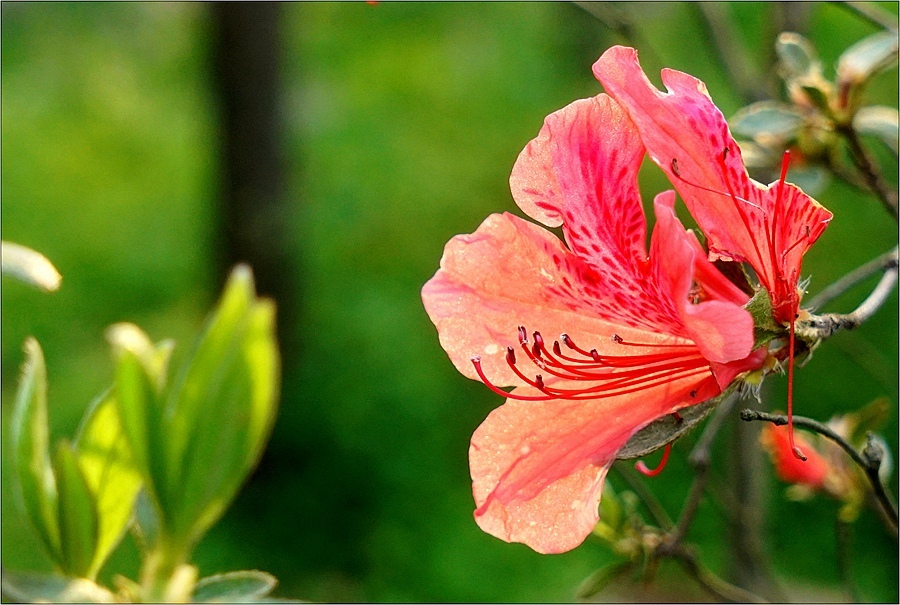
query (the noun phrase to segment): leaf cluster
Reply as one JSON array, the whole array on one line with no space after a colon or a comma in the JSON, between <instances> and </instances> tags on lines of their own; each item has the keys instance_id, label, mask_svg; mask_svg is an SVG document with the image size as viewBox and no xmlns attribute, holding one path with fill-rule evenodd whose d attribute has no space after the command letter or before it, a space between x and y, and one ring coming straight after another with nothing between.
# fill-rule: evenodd
<instances>
[{"instance_id":1,"label":"leaf cluster","mask_svg":"<svg viewBox=\"0 0 900 605\"><path fill-rule=\"evenodd\" d=\"M153 343L136 325L116 324L106 332L116 361L115 383L90 405L74 441L62 440L51 447L48 426L47 372L41 346L29 337L12 421L11 438L19 500L56 572L50 575L3 570L3 594L21 601L246 601L263 599L275 586L275 578L260 571L243 571L197 580L196 569L187 562L194 545L221 516L260 457L275 420L280 379L274 303L255 296L252 273L241 265L234 270L217 305L191 351L170 380L168 371L174 342ZM96 576L130 526L138 535L144 561L140 584L119 577L118 593L96 584Z\"/></svg>"}]
</instances>

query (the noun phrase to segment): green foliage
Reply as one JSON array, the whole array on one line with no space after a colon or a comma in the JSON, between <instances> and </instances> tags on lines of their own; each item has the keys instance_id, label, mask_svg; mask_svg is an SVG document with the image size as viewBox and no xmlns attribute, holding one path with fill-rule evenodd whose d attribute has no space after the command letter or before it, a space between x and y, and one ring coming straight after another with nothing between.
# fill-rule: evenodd
<instances>
[{"instance_id":1,"label":"green foliage","mask_svg":"<svg viewBox=\"0 0 900 605\"><path fill-rule=\"evenodd\" d=\"M118 598L181 600L194 592L197 568L184 564L194 544L221 515L262 453L275 417L280 375L272 302L256 298L250 269L237 267L192 354L183 364L173 387L168 384L167 368L173 345L167 340L155 346L139 328L130 324L117 324L107 331L117 361L116 386L99 397L88 409L74 445L61 440L50 457L45 363L41 349L34 339L25 341L26 356L12 426L17 475L25 511L34 524L49 555L64 577L21 574L4 575L4 594L26 600L106 600L110 593L92 582L135 515L145 527L139 533L145 540L143 583ZM200 599L258 601L276 586L272 575L251 571L215 576L195 585ZM134 515L135 502L142 485L147 490Z\"/></svg>"},{"instance_id":2,"label":"green foliage","mask_svg":"<svg viewBox=\"0 0 900 605\"><path fill-rule=\"evenodd\" d=\"M882 106L868 106L860 109L853 118L853 128L861 134L873 136L880 140L896 154L900 153L900 128L898 128L898 109Z\"/></svg>"},{"instance_id":3,"label":"green foliage","mask_svg":"<svg viewBox=\"0 0 900 605\"><path fill-rule=\"evenodd\" d=\"M161 519L163 532L176 543L189 548L218 519L261 454L275 417L279 377L278 351L274 338L274 308L271 302L255 299L252 277L247 267L236 268L194 351L181 368L173 386L166 383L165 370L168 347L153 348L148 339L133 328L112 330L109 334L118 358L116 385L120 414L135 460Z\"/></svg>"},{"instance_id":4,"label":"green foliage","mask_svg":"<svg viewBox=\"0 0 900 605\"><path fill-rule=\"evenodd\" d=\"M257 602L266 597L275 587L278 581L268 573L252 570L247 570L215 575L201 579L197 584L192 597L193 602L211 602L230 603Z\"/></svg>"},{"instance_id":5,"label":"green foliage","mask_svg":"<svg viewBox=\"0 0 900 605\"><path fill-rule=\"evenodd\" d=\"M93 560L97 543L98 521L94 499L79 465L76 454L68 442L62 441L57 446L54 462L54 468L58 491L60 541L61 545L63 571L71 577L87 577Z\"/></svg>"},{"instance_id":6,"label":"green foliage","mask_svg":"<svg viewBox=\"0 0 900 605\"><path fill-rule=\"evenodd\" d=\"M57 487L50 460L47 399L46 369L42 350L36 340L28 339L25 343L26 360L24 364L13 417L11 438L16 464L15 468L26 514L36 530L46 552L54 563L61 566L63 561L57 512Z\"/></svg>"},{"instance_id":7,"label":"green foliage","mask_svg":"<svg viewBox=\"0 0 900 605\"><path fill-rule=\"evenodd\" d=\"M897 30L879 32L861 40L842 53L837 62L837 76L841 86L860 86L876 75L897 62L898 51L900 51L900 43Z\"/></svg>"},{"instance_id":8,"label":"green foliage","mask_svg":"<svg viewBox=\"0 0 900 605\"><path fill-rule=\"evenodd\" d=\"M46 603L113 603L117 602L115 595L108 590L89 580L82 578L70 578L52 574L45 574L4 569L2 577L2 591L4 596L17 602Z\"/></svg>"},{"instance_id":9,"label":"green foliage","mask_svg":"<svg viewBox=\"0 0 900 605\"><path fill-rule=\"evenodd\" d=\"M772 302L768 291L763 288L759 288L751 299L743 306L750 314L754 322L754 348L764 345L774 339L785 334L785 329L775 321L773 314Z\"/></svg>"},{"instance_id":10,"label":"green foliage","mask_svg":"<svg viewBox=\"0 0 900 605\"><path fill-rule=\"evenodd\" d=\"M0 243L2 262L2 273L16 278L35 287L48 291L58 290L61 279L60 274L48 259L39 253L27 247L5 241Z\"/></svg>"},{"instance_id":11,"label":"green foliage","mask_svg":"<svg viewBox=\"0 0 900 605\"><path fill-rule=\"evenodd\" d=\"M121 424L112 391L97 399L88 412L74 444L80 468L96 507L97 521L97 533L94 555L86 577L95 577L106 560L120 540L131 519L135 498L141 486L140 477L134 465Z\"/></svg>"}]
</instances>

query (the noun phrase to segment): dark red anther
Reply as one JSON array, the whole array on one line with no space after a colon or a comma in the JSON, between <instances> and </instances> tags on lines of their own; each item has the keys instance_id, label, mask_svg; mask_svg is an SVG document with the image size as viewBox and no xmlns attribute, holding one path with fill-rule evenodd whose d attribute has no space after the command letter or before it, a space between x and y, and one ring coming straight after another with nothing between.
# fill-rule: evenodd
<instances>
[{"instance_id":1,"label":"dark red anther","mask_svg":"<svg viewBox=\"0 0 900 605\"><path fill-rule=\"evenodd\" d=\"M697 393L697 391L695 390L691 390L690 392L690 396L692 399L696 397Z\"/></svg>"},{"instance_id":2,"label":"dark red anther","mask_svg":"<svg viewBox=\"0 0 900 605\"><path fill-rule=\"evenodd\" d=\"M507 346L507 352L506 356L507 362L511 365L515 365L516 361L515 351L512 346Z\"/></svg>"},{"instance_id":3,"label":"dark red anther","mask_svg":"<svg viewBox=\"0 0 900 605\"><path fill-rule=\"evenodd\" d=\"M561 347L560 346L559 341L554 341L553 347L553 351L555 355L560 356L562 355Z\"/></svg>"},{"instance_id":4,"label":"dark red anther","mask_svg":"<svg viewBox=\"0 0 900 605\"><path fill-rule=\"evenodd\" d=\"M613 334L612 336L612 340L617 343L621 344L624 340L621 336L617 334Z\"/></svg>"},{"instance_id":5,"label":"dark red anther","mask_svg":"<svg viewBox=\"0 0 900 605\"><path fill-rule=\"evenodd\" d=\"M545 390L544 381L543 383L542 375L538 374L535 377L535 383L537 388L541 390Z\"/></svg>"},{"instance_id":6,"label":"dark red anther","mask_svg":"<svg viewBox=\"0 0 900 605\"><path fill-rule=\"evenodd\" d=\"M661 461L655 469L651 469L647 467L643 460L639 461L635 464L635 469L646 476L651 477L657 476L662 472L666 465L673 445L670 443L666 445Z\"/></svg>"},{"instance_id":7,"label":"dark red anther","mask_svg":"<svg viewBox=\"0 0 900 605\"><path fill-rule=\"evenodd\" d=\"M535 331L533 334L534 341L532 351L535 357L540 357L542 348L544 347L544 343L542 337L539 332Z\"/></svg>"},{"instance_id":8,"label":"dark red anther","mask_svg":"<svg viewBox=\"0 0 900 605\"><path fill-rule=\"evenodd\" d=\"M591 349L589 353L592 359L597 362L601 362L603 360L602 359L597 349Z\"/></svg>"},{"instance_id":9,"label":"dark red anther","mask_svg":"<svg viewBox=\"0 0 900 605\"><path fill-rule=\"evenodd\" d=\"M679 423L683 422L683 418L678 412L674 412L671 414L675 421Z\"/></svg>"},{"instance_id":10,"label":"dark red anther","mask_svg":"<svg viewBox=\"0 0 900 605\"><path fill-rule=\"evenodd\" d=\"M518 329L519 340L520 344L524 344L528 342L527 337L527 332L524 326L519 326Z\"/></svg>"},{"instance_id":11,"label":"dark red anther","mask_svg":"<svg viewBox=\"0 0 900 605\"><path fill-rule=\"evenodd\" d=\"M572 349L575 349L574 343L568 335L568 334L565 333L561 334L560 339L566 346Z\"/></svg>"}]
</instances>

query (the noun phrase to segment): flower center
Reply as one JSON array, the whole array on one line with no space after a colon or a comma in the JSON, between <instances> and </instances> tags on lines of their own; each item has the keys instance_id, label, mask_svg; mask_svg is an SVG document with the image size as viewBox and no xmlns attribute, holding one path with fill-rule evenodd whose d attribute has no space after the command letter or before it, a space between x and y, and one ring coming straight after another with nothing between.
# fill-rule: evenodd
<instances>
[{"instance_id":1,"label":"flower center","mask_svg":"<svg viewBox=\"0 0 900 605\"><path fill-rule=\"evenodd\" d=\"M675 380L709 372L709 363L693 344L645 344L626 341L617 334L612 334L612 340L624 349L621 355L602 355L596 349L586 350L578 346L570 336L564 334L548 348L540 332L533 332L533 341L529 342L525 327L519 326L519 347L528 363L543 372L532 375L521 369L515 346L507 346L506 363L521 381L541 392L541 395L525 395L504 391L492 383L483 372L480 355L470 359L483 383L495 392L507 398L525 401L545 401L555 399L580 400L596 399L623 395L665 384ZM628 354L628 347L653 347L661 352L646 354ZM553 385L564 380L566 387ZM691 391L691 397L696 396L696 391Z\"/></svg>"}]
</instances>

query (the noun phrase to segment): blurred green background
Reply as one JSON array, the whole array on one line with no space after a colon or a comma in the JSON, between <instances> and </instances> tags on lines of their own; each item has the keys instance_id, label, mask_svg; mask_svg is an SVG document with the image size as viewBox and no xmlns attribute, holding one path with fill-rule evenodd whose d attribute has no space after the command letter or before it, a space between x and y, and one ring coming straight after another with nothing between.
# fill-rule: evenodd
<instances>
[{"instance_id":1,"label":"blurred green background","mask_svg":"<svg viewBox=\"0 0 900 605\"><path fill-rule=\"evenodd\" d=\"M455 373L421 305L419 289L437 268L443 246L454 234L473 231L489 212L516 211L506 183L515 157L552 110L600 91L589 66L612 43L635 44L652 80L665 65L702 78L727 117L745 104L722 63L701 10L689 3L618 5L605 24L572 3L353 3L281 4L283 150L287 181L283 220L293 300L285 360L282 409L266 456L230 511L199 546L195 556L202 575L242 568L261 568L280 578L279 596L331 601L570 601L580 580L615 557L594 538L567 555L543 556L489 537L475 526L466 458L469 436L500 398ZM65 277L60 291L50 296L5 279L2 300L2 406L5 436L25 336L34 334L45 348L49 374L51 427L54 438L72 435L89 401L112 381L112 365L102 330L118 320L138 323L155 339L173 337L184 345L196 332L222 281L219 107L212 75L210 6L196 3L2 4L2 237L46 253ZM898 403L897 293L872 322L826 343L796 377L796 412L824 420L883 395ZM766 465L764 526L760 527L775 573L791 597L841 600L832 501L790 502ZM774 35L786 24L803 29L830 67L843 49L877 28L836 3L816 3L789 10L774 3L733 3L722 7L739 37L730 41L767 87L778 90L771 64ZM873 198L836 182L816 196L836 217L804 263L812 292L897 243L897 227ZM868 509L853 529L852 572L863 600L898 600L897 546ZM16 507L4 449L2 484L2 564L12 569L49 569ZM722 498L707 497L689 536L710 568L727 575L729 567ZM695 434L676 444L668 470L646 483L674 517L686 495L691 476L686 460ZM670 562L653 589L621 584L600 595L603 599L706 599ZM100 578L136 573L137 553L129 537ZM731 428L717 442L713 495L726 488ZM867 93L872 102L897 104L897 74L882 75ZM836 300L829 310L850 311L876 282L872 279ZM669 185L657 170L644 167L644 201ZM767 407L784 408L785 379L769 379ZM894 412L884 434L897 453L897 416Z\"/></svg>"}]
</instances>

